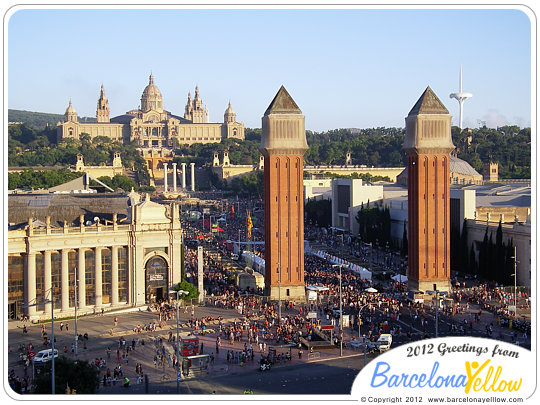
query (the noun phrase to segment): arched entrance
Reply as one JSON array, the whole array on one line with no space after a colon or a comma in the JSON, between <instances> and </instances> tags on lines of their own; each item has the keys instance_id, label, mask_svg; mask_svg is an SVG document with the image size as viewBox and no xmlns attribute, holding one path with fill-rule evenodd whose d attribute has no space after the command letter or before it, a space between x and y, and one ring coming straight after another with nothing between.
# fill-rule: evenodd
<instances>
[{"instance_id":1,"label":"arched entrance","mask_svg":"<svg viewBox=\"0 0 540 405\"><path fill-rule=\"evenodd\" d=\"M160 256L155 256L148 260L146 264L145 278L146 294L145 299L147 303L158 302L167 298L168 290L168 266L166 260Z\"/></svg>"}]
</instances>

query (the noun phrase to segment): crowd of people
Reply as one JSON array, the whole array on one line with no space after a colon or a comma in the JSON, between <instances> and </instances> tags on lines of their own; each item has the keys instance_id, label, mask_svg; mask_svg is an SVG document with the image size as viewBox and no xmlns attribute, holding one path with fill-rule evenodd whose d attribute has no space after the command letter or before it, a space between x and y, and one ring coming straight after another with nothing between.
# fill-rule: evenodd
<instances>
[{"instance_id":1,"label":"crowd of people","mask_svg":"<svg viewBox=\"0 0 540 405\"><path fill-rule=\"evenodd\" d=\"M416 332L423 338L428 337L434 313L433 305L408 300L401 283L388 280L375 281L367 279L343 266L340 272L329 260L307 253L304 258L304 280L306 285L319 287L316 299L300 305L289 302L278 303L269 301L258 288L241 291L235 284L232 274L219 258L231 254L231 243L220 233L211 233L202 229L202 221L185 223L186 239L199 241L204 239L213 249L204 249L204 273L205 305L236 310L239 319L225 322L221 317L195 316L194 308L182 303L184 313L190 310L190 316L184 326L202 335L209 334L215 337L215 351L211 351L212 360L222 352L227 363L241 365L255 361L255 357L265 358L270 355L281 360L291 359L290 346L297 347L299 342L315 339L315 328L325 324L336 324L336 309L341 303L344 313L349 316L349 327L360 332L365 338L374 341L382 334L405 335L410 342ZM513 292L485 283L477 283L454 280L451 296L452 304L441 308L440 316L448 326L447 330L441 327L441 333L452 335L465 334L477 325L489 313L493 314L492 323L485 326L485 336L492 336L495 326L512 328L511 339L517 341L519 332L530 336L530 323L511 316L508 307L514 303ZM121 337L116 348L116 366L111 372L111 349L107 347L107 359L95 358L95 367L104 372L102 382L104 386L114 385L124 378L121 364L128 365L130 353L146 341L138 335L163 330L176 316L176 304L173 299L152 304L157 320L132 328L137 337L132 339L131 344ZM305 237L325 241L330 250L350 252L365 261L373 256L372 250L363 248L349 238L335 235L329 231L306 226ZM178 360L174 349L179 342L170 330L167 344L160 338L154 340L154 368L176 368ZM232 216L231 211L225 214L226 218L220 225L227 236L235 235L243 241L246 236L246 218L237 214L249 205L244 201L229 204L238 207ZM16 376L12 371L9 375L9 385L17 392L24 392L28 386L29 353L35 350L32 345L19 345L20 360L25 362L24 376ZM185 273L193 284L197 286L197 270L198 262L196 245L185 250ZM530 297L521 291L516 301L521 309L530 308ZM399 271L401 264L387 255L383 265L394 271ZM141 363L136 363L135 368L137 383L142 383L144 376ZM251 245L256 254L264 258L264 245ZM46 348L51 344L44 327L41 334ZM262 241L262 231L252 233L252 241ZM79 336L79 343L86 345L89 336L85 333ZM69 323L60 323L60 332L69 328ZM311 312L317 312L317 321L307 315ZM262 226L260 214L252 214L257 221ZM222 343L227 341L230 347L223 352ZM283 345L290 347L278 353L276 349ZM472 306L481 308L476 314L470 311ZM463 315L464 320L457 322L456 315ZM115 316L113 330L119 323Z\"/></svg>"}]
</instances>

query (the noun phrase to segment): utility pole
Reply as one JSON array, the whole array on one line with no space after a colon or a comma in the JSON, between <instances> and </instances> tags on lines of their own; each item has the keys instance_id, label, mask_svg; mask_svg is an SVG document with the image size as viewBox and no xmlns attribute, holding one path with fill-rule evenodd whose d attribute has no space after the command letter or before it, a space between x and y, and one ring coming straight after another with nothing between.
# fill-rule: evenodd
<instances>
[{"instance_id":1,"label":"utility pole","mask_svg":"<svg viewBox=\"0 0 540 405\"><path fill-rule=\"evenodd\" d=\"M343 321L342 300L342 264L338 267L340 268L339 277L339 282L340 302L340 357L344 356L343 355Z\"/></svg>"},{"instance_id":2,"label":"utility pole","mask_svg":"<svg viewBox=\"0 0 540 405\"><path fill-rule=\"evenodd\" d=\"M77 297L77 282L78 284L77 275L77 268L75 268L74 271L74 301L75 321L75 336L74 340L75 348L75 355L77 359L78 353L78 343L77 322L77 308L78 304Z\"/></svg>"},{"instance_id":3,"label":"utility pole","mask_svg":"<svg viewBox=\"0 0 540 405\"><path fill-rule=\"evenodd\" d=\"M518 247L514 246L514 298L515 312L517 318L517 248Z\"/></svg>"},{"instance_id":4,"label":"utility pole","mask_svg":"<svg viewBox=\"0 0 540 405\"><path fill-rule=\"evenodd\" d=\"M342 270L343 264L338 264L340 265L332 265L332 267L339 267L339 307L340 319L339 323L340 327L340 358L343 354L343 315L342 304L343 300L342 299Z\"/></svg>"}]
</instances>

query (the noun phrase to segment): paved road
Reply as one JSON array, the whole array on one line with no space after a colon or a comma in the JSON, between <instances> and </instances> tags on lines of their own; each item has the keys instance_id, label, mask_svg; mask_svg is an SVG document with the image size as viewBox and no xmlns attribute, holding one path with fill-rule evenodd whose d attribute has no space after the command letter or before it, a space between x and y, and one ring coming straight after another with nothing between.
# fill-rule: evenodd
<instances>
[{"instance_id":1,"label":"paved road","mask_svg":"<svg viewBox=\"0 0 540 405\"><path fill-rule=\"evenodd\" d=\"M214 353L215 361L208 374L186 379L181 382L181 393L186 394L236 394L241 394L246 388L251 389L257 394L349 394L354 379L364 363L364 356L351 349L344 349L344 357L339 359L339 348L321 351L319 359L308 361L306 354L300 360L296 349L292 349L292 361L274 367L270 372L258 373L256 362L260 355L256 348L254 361L243 366L226 362L226 350L242 351L243 343L230 345L227 339L223 340L219 354L215 353L216 326L209 325L209 334L200 337L206 354ZM108 365L100 371L102 377L107 367L113 370L118 364L122 364L123 372L134 382L127 390L119 385L100 387L98 394L148 393L163 394L176 392L175 370L167 364L157 367L152 363L156 352L155 339L161 337L168 352L174 354L173 346L167 342L169 331L176 335L176 320L172 320L154 332L134 333L133 328L138 325L143 325L158 321L157 313L137 309L133 312L107 313L103 316L86 316L78 319L78 334L88 333L89 339L79 345L79 358L86 360L105 359ZM8 367L20 376L24 376L24 368L18 357L18 345L32 343L36 352L44 348L40 334L41 325L28 325L28 334L22 332L23 323L19 321L8 321L8 343L11 351L8 355ZM59 321L55 321L56 347L62 352L64 345L68 350L67 357L74 358L70 348L74 340L74 320L71 318L69 330L59 328ZM204 316L223 317L224 322L238 320L242 317L234 310L209 307L195 307L195 318ZM403 310L399 322L404 332L411 331L413 340L421 339L425 330L418 318L415 322L408 310ZM129 355L129 362L115 360L119 337L124 337L128 343L138 339L139 343ZM479 322L465 333L470 336L485 336L484 325L493 322L493 314L483 313ZM148 386L135 384L135 363L140 363L149 381ZM181 333L192 331L185 323L191 316L190 311L184 312L180 310ZM448 335L448 317L442 317L439 326L440 336ZM428 313L426 331L430 337L434 337L434 318ZM393 347L409 342L406 333L394 337ZM498 332L503 333L504 340L509 341L508 328L496 328L493 338L498 337ZM358 333L346 327L344 331L345 341ZM460 322L470 314L453 316L452 321ZM377 319L384 319L383 312L376 311ZM114 315L120 320L118 326L114 327ZM111 347L111 358L107 356L106 348ZM50 322L44 325L50 336ZM530 336L523 344L530 347ZM362 325L362 333L366 332L366 325ZM108 332L112 327L114 331L112 337ZM477 309L471 307L471 314ZM32 374L31 368L27 373Z\"/></svg>"},{"instance_id":2,"label":"paved road","mask_svg":"<svg viewBox=\"0 0 540 405\"><path fill-rule=\"evenodd\" d=\"M208 374L186 379L181 382L181 391L185 394L210 394L214 391L219 394L242 394L245 388L251 388L258 394L307 394L312 393L349 394L354 378L363 365L363 356L356 351L345 349L343 353L345 358L339 359L339 348L321 351L317 359L308 360L306 352L300 360L297 349L292 349L292 360L276 366L269 372L259 373L256 362L260 356L256 348L254 361L249 361L243 366L226 362L226 350L242 350L243 342L230 345L227 339L223 340L219 354L215 354L215 341L217 334L217 325L209 325L210 333L199 337L204 344L204 354L214 353L215 361ZM104 359L108 363L101 371L101 379L107 367L112 369L121 363L125 375L131 379L132 385L127 389L118 385L100 386L99 394L176 393L175 371L170 365L154 366L153 360L157 347L154 343L155 339L161 337L168 352L174 354L173 345L167 342L169 331L176 334L176 323L175 318L154 332L133 333L133 327L157 321L157 313L137 310L133 312L110 313L103 316L86 316L78 319L78 334L88 333L89 339L79 344L79 359L87 360ZM23 322L10 320L8 336L9 342L8 367L20 376L24 376L24 367L19 359L18 345L32 343L36 352L45 348L41 338L41 325L27 325L29 333L22 333ZM74 320L70 319L68 332L65 327L60 332L59 321L55 321L56 346L63 355L63 346L67 347L66 357L75 358L71 351L71 345L74 340ZM208 316L222 316L225 322L240 319L240 315L233 310L209 307L199 308L195 307L195 317ZM128 344L138 339L139 343L129 354L128 362L115 360L119 337L124 337ZM148 376L149 384L135 384L136 379L135 366L138 362L142 365L144 373ZM185 325L191 314L180 311L181 334L192 330ZM50 323L45 323L45 328L50 337ZM114 328L114 315L120 323ZM107 356L107 347L111 348L111 356ZM108 332L112 327L114 331L112 337ZM27 372L32 375L31 367Z\"/></svg>"}]
</instances>

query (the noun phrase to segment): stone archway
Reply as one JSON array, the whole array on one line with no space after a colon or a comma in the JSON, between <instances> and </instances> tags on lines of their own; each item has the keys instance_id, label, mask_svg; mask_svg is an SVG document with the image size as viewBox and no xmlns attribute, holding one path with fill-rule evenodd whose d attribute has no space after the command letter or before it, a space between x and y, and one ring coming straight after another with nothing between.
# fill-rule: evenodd
<instances>
[{"instance_id":1,"label":"stone archway","mask_svg":"<svg viewBox=\"0 0 540 405\"><path fill-rule=\"evenodd\" d=\"M156 255L151 258L146 262L145 269L145 299L146 303L158 302L167 298L168 294L168 265L166 260L162 256Z\"/></svg>"}]
</instances>

